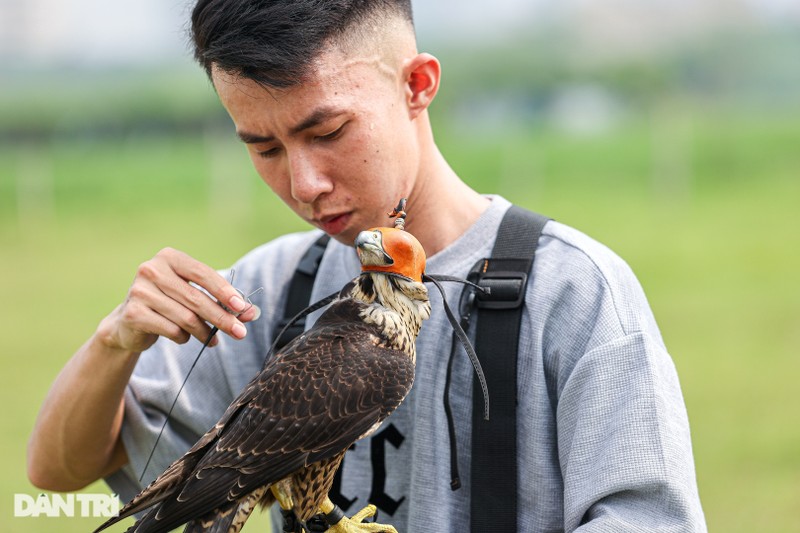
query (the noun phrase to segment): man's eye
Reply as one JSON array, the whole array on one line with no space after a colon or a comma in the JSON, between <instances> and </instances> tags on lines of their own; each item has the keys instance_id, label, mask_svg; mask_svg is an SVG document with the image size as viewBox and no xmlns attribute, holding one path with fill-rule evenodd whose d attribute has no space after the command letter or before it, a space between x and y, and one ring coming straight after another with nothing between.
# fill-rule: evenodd
<instances>
[{"instance_id":1,"label":"man's eye","mask_svg":"<svg viewBox=\"0 0 800 533\"><path fill-rule=\"evenodd\" d=\"M266 159L271 158L275 156L279 153L280 149L276 147L261 151L257 152L259 156Z\"/></svg>"},{"instance_id":2,"label":"man's eye","mask_svg":"<svg viewBox=\"0 0 800 533\"><path fill-rule=\"evenodd\" d=\"M316 136L314 141L329 141L334 140L340 136L344 130L346 123L340 126L332 132L322 135Z\"/></svg>"}]
</instances>

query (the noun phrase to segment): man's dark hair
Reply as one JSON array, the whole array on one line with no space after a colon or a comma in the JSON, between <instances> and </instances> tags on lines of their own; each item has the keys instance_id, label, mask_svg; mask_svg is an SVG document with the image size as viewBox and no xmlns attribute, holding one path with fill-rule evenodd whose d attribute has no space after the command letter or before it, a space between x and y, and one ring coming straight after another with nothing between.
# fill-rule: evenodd
<instances>
[{"instance_id":1,"label":"man's dark hair","mask_svg":"<svg viewBox=\"0 0 800 533\"><path fill-rule=\"evenodd\" d=\"M299 84L309 72L313 61L323 50L324 46L343 36L358 24L371 20L379 21L388 16L401 16L413 26L411 0L198 0L192 14L192 35L195 57L210 76L213 64L226 72L248 78L268 87L283 88Z\"/></svg>"}]
</instances>

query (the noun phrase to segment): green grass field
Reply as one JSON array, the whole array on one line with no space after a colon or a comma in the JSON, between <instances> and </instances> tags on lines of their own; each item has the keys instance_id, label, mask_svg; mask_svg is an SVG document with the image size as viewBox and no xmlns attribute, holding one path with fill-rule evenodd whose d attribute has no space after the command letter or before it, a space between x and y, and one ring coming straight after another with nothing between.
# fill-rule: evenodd
<instances>
[{"instance_id":1,"label":"green grass field","mask_svg":"<svg viewBox=\"0 0 800 533\"><path fill-rule=\"evenodd\" d=\"M800 215L800 124L796 115L766 118L695 115L687 127L642 122L627 125L601 137L572 137L548 130L509 139L450 136L440 139L440 146L461 176L481 192L496 192L580 229L610 246L632 265L646 291L678 369L690 417L700 491L710 530L743 533L800 531L797 509L800 493L800 424L796 423L797 380L800 375ZM137 265L165 246L177 247L216 267L223 268L254 246L284 232L304 228L258 181L242 148L211 134L198 139L149 138L120 141L76 140L47 146L0 148L0 323L4 328L0 382L5 425L0 435L0 530L6 532L91 531L99 519L59 518L13 518L13 493L37 494L25 476L25 444L42 398L62 364L93 331L98 321L123 298ZM95 484L87 492L109 492L103 484ZM245 531L262 530L263 518Z\"/></svg>"}]
</instances>

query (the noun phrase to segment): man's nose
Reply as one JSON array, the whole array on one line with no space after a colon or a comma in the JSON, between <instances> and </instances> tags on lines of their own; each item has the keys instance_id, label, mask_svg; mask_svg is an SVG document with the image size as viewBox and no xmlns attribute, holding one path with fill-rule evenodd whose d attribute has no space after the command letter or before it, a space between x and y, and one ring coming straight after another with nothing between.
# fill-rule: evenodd
<instances>
[{"instance_id":1,"label":"man's nose","mask_svg":"<svg viewBox=\"0 0 800 533\"><path fill-rule=\"evenodd\" d=\"M293 198L299 202L307 204L313 203L319 196L332 190L333 186L332 182L307 154L299 153L291 156L290 161L290 167L291 193Z\"/></svg>"}]
</instances>

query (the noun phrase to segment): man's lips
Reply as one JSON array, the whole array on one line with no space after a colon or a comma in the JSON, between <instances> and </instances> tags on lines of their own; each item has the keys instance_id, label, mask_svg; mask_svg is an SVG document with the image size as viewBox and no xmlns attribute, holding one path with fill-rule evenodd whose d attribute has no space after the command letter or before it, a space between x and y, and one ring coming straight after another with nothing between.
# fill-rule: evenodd
<instances>
[{"instance_id":1,"label":"man's lips","mask_svg":"<svg viewBox=\"0 0 800 533\"><path fill-rule=\"evenodd\" d=\"M344 231L351 218L352 214L348 212L336 215L325 217L318 219L317 224L325 232L330 235L336 235Z\"/></svg>"}]
</instances>

